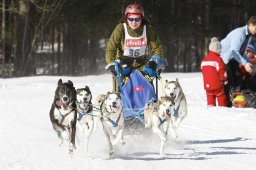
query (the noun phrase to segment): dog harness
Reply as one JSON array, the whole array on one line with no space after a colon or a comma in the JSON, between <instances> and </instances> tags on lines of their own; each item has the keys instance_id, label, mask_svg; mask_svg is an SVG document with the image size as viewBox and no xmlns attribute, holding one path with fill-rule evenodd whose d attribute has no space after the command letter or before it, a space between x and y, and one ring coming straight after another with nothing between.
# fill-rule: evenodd
<instances>
[{"instance_id":1,"label":"dog harness","mask_svg":"<svg viewBox=\"0 0 256 170\"><path fill-rule=\"evenodd\" d=\"M167 119L163 119L163 120L159 117L158 117L160 122L158 126L159 129L160 127L166 120Z\"/></svg>"},{"instance_id":2,"label":"dog harness","mask_svg":"<svg viewBox=\"0 0 256 170\"><path fill-rule=\"evenodd\" d=\"M56 107L59 111L60 112L61 120L59 120L59 122L61 125L66 116L70 114L72 111L76 111L76 109L72 107L70 111L66 110L68 111L62 112L60 109L60 107L65 105L64 104L61 100L56 100L55 104L56 104L57 107Z\"/></svg>"},{"instance_id":3,"label":"dog harness","mask_svg":"<svg viewBox=\"0 0 256 170\"><path fill-rule=\"evenodd\" d=\"M81 120L82 119L84 115L89 115L93 117L93 115L88 113L92 112L93 108L91 104L88 108L87 106L87 109L85 109L77 108L77 110L79 114L77 120Z\"/></svg>"},{"instance_id":4,"label":"dog harness","mask_svg":"<svg viewBox=\"0 0 256 170\"><path fill-rule=\"evenodd\" d=\"M155 103L148 103L148 108L146 109L153 109L153 113L155 113L157 115L160 122L158 126L159 129L160 127L167 119L168 118L162 119L160 118L158 114L158 110L156 106L154 105L156 105L158 101L152 101ZM167 116L170 117L171 115L167 113L165 113L166 118Z\"/></svg>"},{"instance_id":5,"label":"dog harness","mask_svg":"<svg viewBox=\"0 0 256 170\"><path fill-rule=\"evenodd\" d=\"M120 118L120 114L118 118L116 121L114 121L108 117L108 121L110 121L114 127L117 127L118 126L118 122Z\"/></svg>"},{"instance_id":6,"label":"dog harness","mask_svg":"<svg viewBox=\"0 0 256 170\"><path fill-rule=\"evenodd\" d=\"M163 119L163 120L158 116L160 122L158 126L159 129L160 127L167 119L168 118ZM169 117L170 117L170 114L166 113L165 115Z\"/></svg>"},{"instance_id":7,"label":"dog harness","mask_svg":"<svg viewBox=\"0 0 256 170\"><path fill-rule=\"evenodd\" d=\"M105 102L102 102L101 106L100 104L100 109L101 115L102 115L101 119L105 119L103 118L106 117L106 119L110 122L111 122L114 127L117 127L118 125L119 119L120 121L122 110L120 113L116 121L112 120L109 116L111 113L107 111L107 110L104 106L103 108L103 103ZM104 112L106 116L103 116L104 114Z\"/></svg>"},{"instance_id":8,"label":"dog harness","mask_svg":"<svg viewBox=\"0 0 256 170\"><path fill-rule=\"evenodd\" d=\"M61 125L66 116L68 116L72 111L76 111L75 107L74 109L73 107L70 111L65 114L60 114L61 116L61 120L59 122ZM58 108L58 110L59 110L59 109ZM60 111L60 113L61 113L61 112Z\"/></svg>"},{"instance_id":9,"label":"dog harness","mask_svg":"<svg viewBox=\"0 0 256 170\"><path fill-rule=\"evenodd\" d=\"M177 109L174 108L174 111L173 116L178 117L178 113L180 105L179 105Z\"/></svg>"}]
</instances>

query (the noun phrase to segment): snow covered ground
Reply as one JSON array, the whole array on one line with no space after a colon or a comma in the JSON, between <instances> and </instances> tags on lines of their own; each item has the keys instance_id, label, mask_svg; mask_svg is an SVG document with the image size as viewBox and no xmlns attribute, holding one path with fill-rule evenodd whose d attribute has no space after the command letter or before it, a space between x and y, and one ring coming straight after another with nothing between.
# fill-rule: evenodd
<instances>
[{"instance_id":1,"label":"snow covered ground","mask_svg":"<svg viewBox=\"0 0 256 170\"><path fill-rule=\"evenodd\" d=\"M78 147L72 159L68 153L68 148L66 143L62 147L58 147L58 141L56 133L53 131L49 117L49 112L53 98L58 79L62 78L63 81L72 80L76 88L90 86L94 99L97 95L111 91L111 74L105 74L96 76L74 77L54 77L48 76L5 79L0 79L0 163L0 169L20 169L25 170L29 169L34 170L39 169L56 170L60 169L75 170L167 170L175 169L184 170L238 170L242 169L251 170L256 170L256 109L217 108L206 108L206 97L203 88L202 78L200 73L166 73L161 75L166 79L173 80L178 77L182 86L187 99L189 114L184 120L178 130L179 137L175 140L170 140L167 146L165 158L160 157L158 152L160 143L159 137L155 134L143 136L125 136L126 144L122 146L115 147L116 156L112 159L106 159L108 150L105 136L103 135L101 123L99 125L97 131L93 134L89 143L89 152L85 151L82 143Z\"/></svg>"}]
</instances>

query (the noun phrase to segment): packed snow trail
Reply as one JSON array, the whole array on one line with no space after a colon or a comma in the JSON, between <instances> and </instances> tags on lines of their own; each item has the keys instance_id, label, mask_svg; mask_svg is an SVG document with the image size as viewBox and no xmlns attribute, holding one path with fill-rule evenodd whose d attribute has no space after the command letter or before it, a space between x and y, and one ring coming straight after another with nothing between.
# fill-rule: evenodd
<instances>
[{"instance_id":1,"label":"packed snow trail","mask_svg":"<svg viewBox=\"0 0 256 170\"><path fill-rule=\"evenodd\" d=\"M188 115L181 124L178 133L179 137L175 140L170 140L166 149L166 157L159 156L159 151L160 141L158 136L154 134L141 136L137 135L132 136L130 135L125 135L126 145L115 147L116 156L109 160L107 156L108 151L106 139L103 133L101 124L99 124L96 133L93 134L89 142L89 150L86 154L82 142L78 146L72 159L68 153L68 147L66 142L62 147L58 147L58 141L56 133L52 129L49 117L49 112L53 99L58 80L62 78L63 81L72 80L76 88L88 85L93 93L93 100L100 94L104 94L112 88L111 74L106 74L95 76L73 77L58 77L51 76L29 77L5 79L0 79L0 106L1 110L0 129L0 153L0 169L62 169L122 170L133 169L148 170L163 169L161 170L178 169L186 169L190 170L207 169L207 170L224 169L241 170L239 169L254 170L256 167L256 113L255 109L217 108L206 108L206 97L203 88L201 73L169 73L167 74L161 74L163 78L173 80L178 77L187 99L188 107ZM161 86L158 93L161 94Z\"/></svg>"}]
</instances>

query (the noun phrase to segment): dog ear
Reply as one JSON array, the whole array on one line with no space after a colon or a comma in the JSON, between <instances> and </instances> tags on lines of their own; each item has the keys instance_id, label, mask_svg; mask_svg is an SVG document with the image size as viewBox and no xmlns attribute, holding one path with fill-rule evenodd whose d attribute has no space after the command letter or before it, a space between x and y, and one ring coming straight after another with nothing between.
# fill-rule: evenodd
<instances>
[{"instance_id":1,"label":"dog ear","mask_svg":"<svg viewBox=\"0 0 256 170\"><path fill-rule=\"evenodd\" d=\"M91 93L90 88L87 86L85 86L85 90L89 92L90 93Z\"/></svg>"},{"instance_id":2,"label":"dog ear","mask_svg":"<svg viewBox=\"0 0 256 170\"><path fill-rule=\"evenodd\" d=\"M160 100L157 101L157 105L159 106L165 98L166 97L162 96L161 95Z\"/></svg>"},{"instance_id":3,"label":"dog ear","mask_svg":"<svg viewBox=\"0 0 256 170\"><path fill-rule=\"evenodd\" d=\"M109 91L108 91L105 98L109 98L108 97L111 92Z\"/></svg>"},{"instance_id":4,"label":"dog ear","mask_svg":"<svg viewBox=\"0 0 256 170\"><path fill-rule=\"evenodd\" d=\"M82 89L76 89L76 94L78 94L81 90Z\"/></svg>"},{"instance_id":5,"label":"dog ear","mask_svg":"<svg viewBox=\"0 0 256 170\"><path fill-rule=\"evenodd\" d=\"M179 78L176 78L176 82L179 82L178 79Z\"/></svg>"},{"instance_id":6,"label":"dog ear","mask_svg":"<svg viewBox=\"0 0 256 170\"><path fill-rule=\"evenodd\" d=\"M103 102L106 98L106 95L101 95L99 96L98 96L96 100L98 100L98 104L99 103Z\"/></svg>"},{"instance_id":7,"label":"dog ear","mask_svg":"<svg viewBox=\"0 0 256 170\"><path fill-rule=\"evenodd\" d=\"M161 101L166 97L162 96L160 97L160 101Z\"/></svg>"},{"instance_id":8,"label":"dog ear","mask_svg":"<svg viewBox=\"0 0 256 170\"><path fill-rule=\"evenodd\" d=\"M164 86L167 87L169 82L166 78L165 81Z\"/></svg>"},{"instance_id":9,"label":"dog ear","mask_svg":"<svg viewBox=\"0 0 256 170\"><path fill-rule=\"evenodd\" d=\"M154 109L158 110L159 107L161 103L161 100L158 100L154 105ZM162 98L162 97L161 96L161 98Z\"/></svg>"},{"instance_id":10,"label":"dog ear","mask_svg":"<svg viewBox=\"0 0 256 170\"><path fill-rule=\"evenodd\" d=\"M119 98L121 98L121 96L119 92L116 93Z\"/></svg>"},{"instance_id":11,"label":"dog ear","mask_svg":"<svg viewBox=\"0 0 256 170\"><path fill-rule=\"evenodd\" d=\"M73 82L69 80L68 81L67 83L73 87Z\"/></svg>"},{"instance_id":12,"label":"dog ear","mask_svg":"<svg viewBox=\"0 0 256 170\"><path fill-rule=\"evenodd\" d=\"M62 79L59 79L58 84L59 85L63 84Z\"/></svg>"}]
</instances>

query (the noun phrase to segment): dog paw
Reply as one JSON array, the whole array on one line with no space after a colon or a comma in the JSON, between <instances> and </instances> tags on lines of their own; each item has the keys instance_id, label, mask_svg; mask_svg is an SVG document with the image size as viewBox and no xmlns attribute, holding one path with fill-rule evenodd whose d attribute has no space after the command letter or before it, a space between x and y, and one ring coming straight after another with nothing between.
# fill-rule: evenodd
<instances>
[{"instance_id":1,"label":"dog paw","mask_svg":"<svg viewBox=\"0 0 256 170\"><path fill-rule=\"evenodd\" d=\"M59 142L58 146L61 147L64 141L62 137L59 137Z\"/></svg>"},{"instance_id":2,"label":"dog paw","mask_svg":"<svg viewBox=\"0 0 256 170\"><path fill-rule=\"evenodd\" d=\"M171 128L171 137L174 139L178 138L178 134L177 133L176 128Z\"/></svg>"},{"instance_id":3,"label":"dog paw","mask_svg":"<svg viewBox=\"0 0 256 170\"><path fill-rule=\"evenodd\" d=\"M121 140L120 144L121 142L121 145L125 145L126 144L124 140Z\"/></svg>"},{"instance_id":4,"label":"dog paw","mask_svg":"<svg viewBox=\"0 0 256 170\"><path fill-rule=\"evenodd\" d=\"M124 143L124 141L121 135L118 135L118 136L114 138L111 142L112 142L112 145L116 145L120 143L122 143L120 144Z\"/></svg>"},{"instance_id":5,"label":"dog paw","mask_svg":"<svg viewBox=\"0 0 256 170\"><path fill-rule=\"evenodd\" d=\"M74 150L75 148L76 150L76 146L74 144L70 143L69 146L69 152L73 152Z\"/></svg>"},{"instance_id":6,"label":"dog paw","mask_svg":"<svg viewBox=\"0 0 256 170\"><path fill-rule=\"evenodd\" d=\"M113 157L114 155L114 151L112 149L109 153L109 157Z\"/></svg>"},{"instance_id":7,"label":"dog paw","mask_svg":"<svg viewBox=\"0 0 256 170\"><path fill-rule=\"evenodd\" d=\"M71 157L72 159L74 156L74 152L69 150L69 154Z\"/></svg>"},{"instance_id":8,"label":"dog paw","mask_svg":"<svg viewBox=\"0 0 256 170\"><path fill-rule=\"evenodd\" d=\"M67 141L69 141L70 137L69 139L69 135L67 131L63 131L62 134L62 138Z\"/></svg>"},{"instance_id":9,"label":"dog paw","mask_svg":"<svg viewBox=\"0 0 256 170\"><path fill-rule=\"evenodd\" d=\"M176 140L178 137L178 135L177 134L173 134L172 136L172 140Z\"/></svg>"},{"instance_id":10,"label":"dog paw","mask_svg":"<svg viewBox=\"0 0 256 170\"><path fill-rule=\"evenodd\" d=\"M173 127L175 129L177 129L179 125L178 124L174 124Z\"/></svg>"},{"instance_id":11,"label":"dog paw","mask_svg":"<svg viewBox=\"0 0 256 170\"><path fill-rule=\"evenodd\" d=\"M171 134L172 138L173 139L177 139L178 137L177 133L175 132L174 132Z\"/></svg>"},{"instance_id":12,"label":"dog paw","mask_svg":"<svg viewBox=\"0 0 256 170\"><path fill-rule=\"evenodd\" d=\"M164 149L160 149L160 152L159 153L161 157L166 157L166 154L164 153Z\"/></svg>"}]
</instances>

